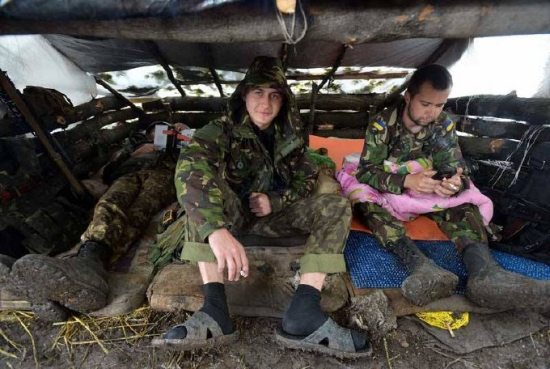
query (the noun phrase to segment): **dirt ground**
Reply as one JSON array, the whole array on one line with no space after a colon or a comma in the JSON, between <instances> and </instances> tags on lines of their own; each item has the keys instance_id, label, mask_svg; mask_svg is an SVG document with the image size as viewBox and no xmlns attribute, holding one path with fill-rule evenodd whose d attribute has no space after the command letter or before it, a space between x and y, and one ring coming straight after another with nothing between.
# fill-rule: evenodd
<instances>
[{"instance_id":1,"label":"dirt ground","mask_svg":"<svg viewBox=\"0 0 550 369\"><path fill-rule=\"evenodd\" d=\"M508 345L483 349L467 355L459 355L444 351L436 346L436 340L410 317L398 318L398 328L386 335L384 339L373 343L373 357L359 360L342 360L317 354L283 349L273 340L273 332L278 323L278 319L266 318L237 318L236 323L241 335L240 342L230 347L183 353L161 351L150 346L151 337L164 331L173 324L185 320L185 314L156 313L147 308L143 308L125 317L112 319L91 319L86 316L71 317L67 323L46 324L34 320L31 314L19 312L2 312L0 324L0 368L232 368L283 368L287 369L326 368L388 368L393 369L434 368L550 369L550 328L546 329Z\"/></svg>"}]
</instances>

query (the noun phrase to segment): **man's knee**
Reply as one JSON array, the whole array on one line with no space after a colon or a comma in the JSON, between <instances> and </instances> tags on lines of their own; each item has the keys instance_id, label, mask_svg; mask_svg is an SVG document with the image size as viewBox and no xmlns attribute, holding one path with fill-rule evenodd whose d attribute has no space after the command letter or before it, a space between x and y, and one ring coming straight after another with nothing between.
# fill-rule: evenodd
<instances>
[{"instance_id":1,"label":"man's knee","mask_svg":"<svg viewBox=\"0 0 550 369\"><path fill-rule=\"evenodd\" d=\"M351 217L351 206L347 198L337 194L325 193L327 194L321 194L314 197L313 198L317 206L322 209L326 209L331 212L338 213L349 213Z\"/></svg>"}]
</instances>

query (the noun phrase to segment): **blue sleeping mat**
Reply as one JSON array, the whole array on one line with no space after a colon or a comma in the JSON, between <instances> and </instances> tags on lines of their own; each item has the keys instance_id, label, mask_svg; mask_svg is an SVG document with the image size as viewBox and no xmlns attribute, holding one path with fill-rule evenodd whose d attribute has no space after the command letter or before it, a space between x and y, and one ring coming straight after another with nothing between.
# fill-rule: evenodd
<instances>
[{"instance_id":1,"label":"blue sleeping mat","mask_svg":"<svg viewBox=\"0 0 550 369\"><path fill-rule=\"evenodd\" d=\"M351 231L346 246L344 253L349 272L353 283L356 288L399 288L409 274L406 268L399 262L397 257L382 248L373 235L358 231ZM461 258L452 242L448 241L415 241L417 246L440 266L454 273L459 276L459 282L456 293L463 294L465 289L466 281L466 271ZM545 264L498 251L492 250L493 257L506 269L537 279L544 280L550 280L550 266Z\"/></svg>"}]
</instances>

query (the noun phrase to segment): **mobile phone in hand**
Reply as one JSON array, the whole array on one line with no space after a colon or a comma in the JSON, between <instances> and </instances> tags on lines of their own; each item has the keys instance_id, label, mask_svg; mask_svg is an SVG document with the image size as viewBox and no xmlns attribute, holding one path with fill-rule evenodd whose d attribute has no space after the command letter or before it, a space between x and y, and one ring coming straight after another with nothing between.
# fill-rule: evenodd
<instances>
[{"instance_id":1,"label":"mobile phone in hand","mask_svg":"<svg viewBox=\"0 0 550 369\"><path fill-rule=\"evenodd\" d=\"M442 171L437 171L437 173L431 177L433 178L431 179L438 180L448 179L451 178L456 172L456 170L440 170Z\"/></svg>"}]
</instances>

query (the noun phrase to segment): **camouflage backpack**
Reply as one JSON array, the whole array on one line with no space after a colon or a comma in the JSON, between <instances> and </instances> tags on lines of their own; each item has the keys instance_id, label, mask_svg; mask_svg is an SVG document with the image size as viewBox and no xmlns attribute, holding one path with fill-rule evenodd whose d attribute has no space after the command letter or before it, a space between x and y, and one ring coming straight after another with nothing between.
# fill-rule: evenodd
<instances>
[{"instance_id":1,"label":"camouflage backpack","mask_svg":"<svg viewBox=\"0 0 550 369\"><path fill-rule=\"evenodd\" d=\"M48 126L52 128L64 128L68 125L65 116L71 112L73 108L73 105L70 99L64 94L54 89L35 86L27 86L23 91L23 98L37 118L44 122Z\"/></svg>"}]
</instances>

